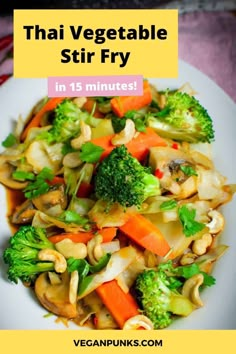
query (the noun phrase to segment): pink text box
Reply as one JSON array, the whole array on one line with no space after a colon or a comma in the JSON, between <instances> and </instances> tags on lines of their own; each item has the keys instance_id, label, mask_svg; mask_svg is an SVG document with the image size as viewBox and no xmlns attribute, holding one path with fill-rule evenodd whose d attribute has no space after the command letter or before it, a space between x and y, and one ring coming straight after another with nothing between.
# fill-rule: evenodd
<instances>
[{"instance_id":1,"label":"pink text box","mask_svg":"<svg viewBox=\"0 0 236 354\"><path fill-rule=\"evenodd\" d=\"M101 96L141 96L143 93L143 75L125 75L121 76L92 76L58 77L48 77L48 97L79 97L84 96L88 97Z\"/></svg>"}]
</instances>

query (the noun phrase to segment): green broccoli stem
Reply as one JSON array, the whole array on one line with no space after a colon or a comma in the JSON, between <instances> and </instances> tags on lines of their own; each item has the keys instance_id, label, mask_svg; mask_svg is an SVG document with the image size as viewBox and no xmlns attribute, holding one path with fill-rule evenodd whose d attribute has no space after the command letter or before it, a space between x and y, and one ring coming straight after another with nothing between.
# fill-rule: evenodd
<instances>
[{"instance_id":1,"label":"green broccoli stem","mask_svg":"<svg viewBox=\"0 0 236 354\"><path fill-rule=\"evenodd\" d=\"M15 282L13 283L18 283L18 279L19 279L24 282L30 282L34 281L37 275L43 272L52 271L54 271L54 263L50 262L42 262L32 263L28 261L21 262L19 261L20 262L10 264L8 271L8 276L9 280Z\"/></svg>"}]
</instances>

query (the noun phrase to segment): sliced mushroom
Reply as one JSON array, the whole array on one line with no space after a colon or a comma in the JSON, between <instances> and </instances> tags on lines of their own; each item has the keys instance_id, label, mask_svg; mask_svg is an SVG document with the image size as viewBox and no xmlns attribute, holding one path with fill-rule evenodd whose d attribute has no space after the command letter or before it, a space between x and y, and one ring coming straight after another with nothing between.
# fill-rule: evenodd
<instances>
[{"instance_id":1,"label":"sliced mushroom","mask_svg":"<svg viewBox=\"0 0 236 354\"><path fill-rule=\"evenodd\" d=\"M79 152L75 151L77 152L71 152L65 155L64 159L63 160L63 165L69 168L75 168L83 164L83 162L80 158L79 156Z\"/></svg>"},{"instance_id":2,"label":"sliced mushroom","mask_svg":"<svg viewBox=\"0 0 236 354\"><path fill-rule=\"evenodd\" d=\"M55 211L55 208L53 209L52 208L58 205L60 207L58 208L57 209L57 214L60 215L62 211L66 208L67 204L67 198L64 185L55 185L51 187L50 191L37 197L32 199L32 202L35 207L36 208L41 211L45 213L50 215L50 209L52 209L53 211L53 215L51 216L56 216L54 215Z\"/></svg>"},{"instance_id":3,"label":"sliced mushroom","mask_svg":"<svg viewBox=\"0 0 236 354\"><path fill-rule=\"evenodd\" d=\"M61 283L52 285L50 281L46 272L40 275L37 279L35 283L35 292L38 299L42 305L49 311L59 316L71 319L76 317L78 312L77 310L77 306L76 302L70 303L70 282L71 276L65 271L61 276Z\"/></svg>"},{"instance_id":4,"label":"sliced mushroom","mask_svg":"<svg viewBox=\"0 0 236 354\"><path fill-rule=\"evenodd\" d=\"M192 159L184 152L179 149L177 150L170 147L154 147L150 149L150 154L149 163L153 171L160 170L163 174L162 178L160 178L160 183L162 188L169 191L173 194L177 195L181 193L181 183L185 182L188 178L181 169L181 166L194 166ZM193 188L191 186L191 194Z\"/></svg>"},{"instance_id":5,"label":"sliced mushroom","mask_svg":"<svg viewBox=\"0 0 236 354\"><path fill-rule=\"evenodd\" d=\"M26 188L27 182L23 182L17 181L12 178L12 173L13 173L15 168L9 163L5 161L3 163L0 158L0 183L9 188L18 190Z\"/></svg>"},{"instance_id":6,"label":"sliced mushroom","mask_svg":"<svg viewBox=\"0 0 236 354\"><path fill-rule=\"evenodd\" d=\"M35 214L36 210L31 200L25 200L21 205L17 206L12 216L11 221L14 224L27 224L31 222L32 221Z\"/></svg>"}]
</instances>

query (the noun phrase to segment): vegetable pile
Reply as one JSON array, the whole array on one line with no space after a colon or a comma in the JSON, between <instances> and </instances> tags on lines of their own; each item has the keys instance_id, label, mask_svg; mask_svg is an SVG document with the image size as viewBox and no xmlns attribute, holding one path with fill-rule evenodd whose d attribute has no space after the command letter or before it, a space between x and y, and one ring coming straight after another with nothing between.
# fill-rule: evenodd
<instances>
[{"instance_id":1,"label":"vegetable pile","mask_svg":"<svg viewBox=\"0 0 236 354\"><path fill-rule=\"evenodd\" d=\"M43 98L33 109L31 115L23 126L18 123L14 132L10 133L2 143L4 149L0 156L0 183L21 198L9 217L9 223L15 229L3 254L4 261L8 267L8 277L11 282L22 282L34 291L39 303L49 312L86 327L97 329L160 329L168 327L176 318L188 316L204 305L201 296L201 290L215 284L216 280L211 274L215 263L229 247L221 243L220 236L226 223L219 208L232 199L236 187L227 184L226 177L216 170L212 159L211 144L214 140L213 122L207 111L194 96L194 91L188 83L175 90L159 91L146 80L143 84L143 96L133 97L105 97Z\"/></svg>"}]
</instances>

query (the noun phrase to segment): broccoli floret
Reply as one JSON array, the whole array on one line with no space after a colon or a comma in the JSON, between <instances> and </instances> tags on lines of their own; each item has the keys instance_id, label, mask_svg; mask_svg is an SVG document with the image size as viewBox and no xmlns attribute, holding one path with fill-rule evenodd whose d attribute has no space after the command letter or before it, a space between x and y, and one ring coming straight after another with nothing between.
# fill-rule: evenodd
<instances>
[{"instance_id":1,"label":"broccoli floret","mask_svg":"<svg viewBox=\"0 0 236 354\"><path fill-rule=\"evenodd\" d=\"M53 121L52 126L50 130L41 134L40 138L46 139L49 143L53 143L60 142L64 143L77 136L80 132L80 121L84 121L92 126L96 126L102 119L94 118L92 115L85 111L83 111L74 103L70 100L66 99L56 107L55 112L55 117Z\"/></svg>"},{"instance_id":2,"label":"broccoli floret","mask_svg":"<svg viewBox=\"0 0 236 354\"><path fill-rule=\"evenodd\" d=\"M9 247L4 250L3 257L5 263L9 265L8 272L8 279L16 283L17 283L19 279L25 282L33 282L38 274L45 271L54 271L54 262L40 261L38 258L38 252L43 249L54 249L54 245L47 238L45 229L33 227L33 226L28 225L20 227L18 231L10 238L9 243Z\"/></svg>"},{"instance_id":3,"label":"broccoli floret","mask_svg":"<svg viewBox=\"0 0 236 354\"><path fill-rule=\"evenodd\" d=\"M141 165L137 159L132 156L124 145L122 145L112 150L112 152L99 164L95 177L95 191L96 197L109 203L110 205L117 202L124 207L128 207L135 206L140 207L143 202L146 198L160 194L160 189L159 180L151 173L150 169Z\"/></svg>"},{"instance_id":4,"label":"broccoli floret","mask_svg":"<svg viewBox=\"0 0 236 354\"><path fill-rule=\"evenodd\" d=\"M155 329L162 329L168 327L172 322L175 315L184 316L188 316L195 308L188 298L182 295L178 290L182 284L181 280L171 275L160 267L155 270L151 269L146 270L138 275L137 279L136 279L134 288L137 299L143 312L152 322ZM167 269L168 271L169 266L168 264ZM169 269L172 269L171 265Z\"/></svg>"},{"instance_id":5,"label":"broccoli floret","mask_svg":"<svg viewBox=\"0 0 236 354\"><path fill-rule=\"evenodd\" d=\"M80 129L80 123L79 116L81 112L78 106L69 100L65 99L62 103L57 106L55 110L55 116L52 127L47 133L43 133L49 143L60 142L64 142L75 136L79 133Z\"/></svg>"},{"instance_id":6,"label":"broccoli floret","mask_svg":"<svg viewBox=\"0 0 236 354\"><path fill-rule=\"evenodd\" d=\"M148 115L146 121L148 126L152 127L157 133L164 137L180 141L186 141L191 143L204 142L211 143L214 139L214 132L212 120L205 108L193 97L186 93L176 92L167 95L165 108L157 113Z\"/></svg>"}]
</instances>

